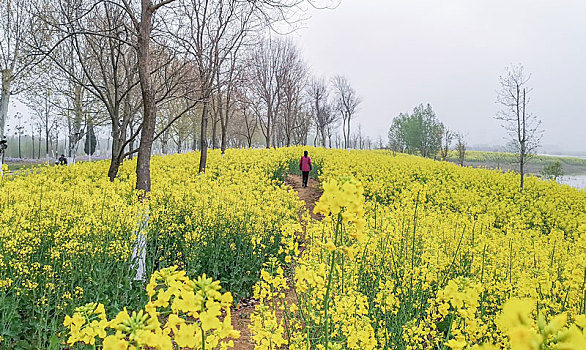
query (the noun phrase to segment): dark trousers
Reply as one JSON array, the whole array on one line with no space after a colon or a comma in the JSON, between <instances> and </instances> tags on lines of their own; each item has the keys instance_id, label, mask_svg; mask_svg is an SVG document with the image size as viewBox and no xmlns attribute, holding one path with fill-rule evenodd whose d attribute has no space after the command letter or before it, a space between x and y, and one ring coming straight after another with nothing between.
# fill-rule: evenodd
<instances>
[{"instance_id":1,"label":"dark trousers","mask_svg":"<svg viewBox=\"0 0 586 350\"><path fill-rule=\"evenodd\" d=\"M309 175L309 171L302 171L302 185L305 187L307 187L308 179Z\"/></svg>"}]
</instances>

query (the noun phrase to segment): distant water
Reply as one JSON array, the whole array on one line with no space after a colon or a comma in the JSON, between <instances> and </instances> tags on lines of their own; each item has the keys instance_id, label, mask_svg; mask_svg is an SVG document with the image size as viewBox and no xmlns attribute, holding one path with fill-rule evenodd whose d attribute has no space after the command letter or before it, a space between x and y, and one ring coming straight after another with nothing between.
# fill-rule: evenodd
<instances>
[{"instance_id":1,"label":"distant water","mask_svg":"<svg viewBox=\"0 0 586 350\"><path fill-rule=\"evenodd\" d=\"M566 184L573 187L580 189L586 189L586 174L579 174L573 175L563 176L556 181L561 184ZM586 159L586 156L582 155L575 155L553 154L539 154L544 156L561 157L573 158Z\"/></svg>"},{"instance_id":2,"label":"distant water","mask_svg":"<svg viewBox=\"0 0 586 350\"><path fill-rule=\"evenodd\" d=\"M582 174L578 175L574 175L564 176L560 177L557 181L562 184L566 184L579 189L586 189L586 174Z\"/></svg>"},{"instance_id":3,"label":"distant water","mask_svg":"<svg viewBox=\"0 0 586 350\"><path fill-rule=\"evenodd\" d=\"M556 154L541 154L541 153L537 155L544 156L556 157L573 158L586 159L586 156L582 155L574 155Z\"/></svg>"}]
</instances>

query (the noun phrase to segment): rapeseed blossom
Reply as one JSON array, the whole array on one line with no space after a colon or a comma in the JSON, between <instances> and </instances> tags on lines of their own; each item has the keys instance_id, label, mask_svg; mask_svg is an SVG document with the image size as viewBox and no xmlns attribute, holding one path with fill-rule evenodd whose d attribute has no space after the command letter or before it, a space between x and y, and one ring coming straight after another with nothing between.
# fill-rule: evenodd
<instances>
[{"instance_id":1,"label":"rapeseed blossom","mask_svg":"<svg viewBox=\"0 0 586 350\"><path fill-rule=\"evenodd\" d=\"M135 189L135 160L125 161L113 183L107 179L108 161L81 162L65 167L43 166L5 178L0 184L0 296L6 317L2 321L10 326L3 335L3 345L12 346L20 341L33 341L35 348L49 348L52 336L39 331L54 328L56 334L65 332L62 323L66 315L72 316L76 308L91 301L117 300L136 312L144 305L138 305L140 289L132 282L136 275L136 268L132 256L140 229L146 241L147 275L158 267L176 265L194 275L217 271L212 277L226 281L223 285L237 299L252 296L252 286L258 279L260 270L269 255L284 261L292 258L299 249L298 238L300 230L298 214L302 205L296 194L283 185L282 176L288 168L287 153L280 150L227 150L223 158L219 152L210 151L207 173L199 175L193 169L200 156L196 153L152 157L152 188L149 201L140 201ZM140 225L145 212L147 225ZM185 298L184 303L194 302Z\"/></svg>"},{"instance_id":2,"label":"rapeseed blossom","mask_svg":"<svg viewBox=\"0 0 586 350\"><path fill-rule=\"evenodd\" d=\"M231 308L233 300L230 292L220 293L220 283L203 275L194 280L188 278L184 271L179 271L176 266L154 272L146 289L150 300L143 309L129 313L126 308L119 312L114 319L108 321L102 304L91 303L77 309L73 316L66 316L64 324L69 330L70 336L67 342L71 345L78 343L92 345L96 344L96 339L101 340L104 350L148 347L162 350L173 349L175 345L180 348L203 349L229 348L233 346L233 339L239 338L239 332L233 329L231 319ZM184 300L194 300L194 303L185 303Z\"/></svg>"},{"instance_id":3,"label":"rapeseed blossom","mask_svg":"<svg viewBox=\"0 0 586 350\"><path fill-rule=\"evenodd\" d=\"M586 192L528 176L524 193L517 192L518 174L462 167L384 151L311 150L324 193L314 209L322 220L309 218L295 192L282 183L282 175L295 167L299 147L274 150L227 150L224 156L210 151L208 172L197 176L193 171L197 153L153 158L153 189L148 204L139 201L134 189L134 162L125 162L113 184L106 179L107 163L101 162L64 167L47 167L0 182L0 289L6 305L33 322L44 322L35 329L58 328L68 315L65 342L79 338L116 349L139 345L168 348L169 343L197 347L203 344L228 348L232 321L224 306L239 298L255 294L262 303L252 316L252 337L258 346L300 348L388 348L411 349L439 347L454 349L529 348L583 348L586 305ZM147 305L132 304L137 298L128 282L134 277L131 258L137 231L137 220L145 212L149 213L146 235L149 266L179 266L174 270L165 270L147 283ZM86 301L105 302L105 310L113 311L106 301L122 299L128 305L105 326L97 304L76 312ZM17 339L41 339L41 335L22 328L5 333L2 345L13 345ZM216 288L211 271L223 271L222 284L230 294ZM518 306L509 307L508 301L531 306L531 313ZM188 281L182 270L203 278ZM55 321L36 317L56 314ZM5 323L18 326L19 318Z\"/></svg>"},{"instance_id":4,"label":"rapeseed blossom","mask_svg":"<svg viewBox=\"0 0 586 350\"><path fill-rule=\"evenodd\" d=\"M351 348L360 333L363 348L387 348L414 349L442 347L448 349L530 349L540 345L542 349L582 349L584 327L580 327L586 308L586 192L531 177L526 178L527 187L522 194L517 191L517 174L462 167L401 154L394 157L389 152L345 151L314 149L313 160L320 167L323 194L315 207L315 213L322 215L324 219L309 221L305 228L307 242L301 256L295 258L289 288L294 289L296 313L277 313L272 328L283 319L284 338L290 348ZM344 318L354 325L369 324L372 329L343 328ZM513 325L507 315L524 322ZM349 307L345 299L365 309ZM336 223L342 223L343 229L336 232ZM353 208L342 203L357 203Z\"/></svg>"}]
</instances>

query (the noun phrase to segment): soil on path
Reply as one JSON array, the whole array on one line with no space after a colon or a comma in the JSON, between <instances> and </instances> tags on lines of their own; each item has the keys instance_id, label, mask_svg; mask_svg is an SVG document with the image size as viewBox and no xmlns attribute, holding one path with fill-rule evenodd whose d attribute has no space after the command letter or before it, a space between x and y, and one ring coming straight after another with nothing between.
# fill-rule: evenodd
<instances>
[{"instance_id":1,"label":"soil on path","mask_svg":"<svg viewBox=\"0 0 586 350\"><path fill-rule=\"evenodd\" d=\"M237 309L233 310L232 315L232 320L234 328L239 331L241 335L239 339L234 341L234 345L233 349L238 350L245 350L254 349L254 345L251 340L251 335L248 327L250 323L250 315L254 310L255 300L251 299L240 303ZM285 183L298 193L299 199L303 200L312 218L319 219L319 217L313 213L313 209L322 192L319 182L310 178L307 187L302 187L302 176L289 174L285 178ZM292 300L294 297L292 290L290 288L286 299ZM300 217L304 213L300 212Z\"/></svg>"},{"instance_id":2,"label":"soil on path","mask_svg":"<svg viewBox=\"0 0 586 350\"><path fill-rule=\"evenodd\" d=\"M303 188L302 183L302 176L296 175L288 174L285 179L285 183L292 187L298 194L299 198L305 202L307 210L308 210L312 218L319 219L317 215L313 213L313 208L323 192L320 185L318 181L310 178L308 181L308 186Z\"/></svg>"}]
</instances>

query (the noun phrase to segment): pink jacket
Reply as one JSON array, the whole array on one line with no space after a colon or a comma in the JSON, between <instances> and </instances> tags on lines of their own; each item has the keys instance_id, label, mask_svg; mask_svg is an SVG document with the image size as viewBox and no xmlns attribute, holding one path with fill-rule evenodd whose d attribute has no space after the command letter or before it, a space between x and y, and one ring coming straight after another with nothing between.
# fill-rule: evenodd
<instances>
[{"instance_id":1,"label":"pink jacket","mask_svg":"<svg viewBox=\"0 0 586 350\"><path fill-rule=\"evenodd\" d=\"M311 159L312 158L308 157L307 158L302 156L299 162L299 167L301 171L310 171L312 170L312 166Z\"/></svg>"}]
</instances>

